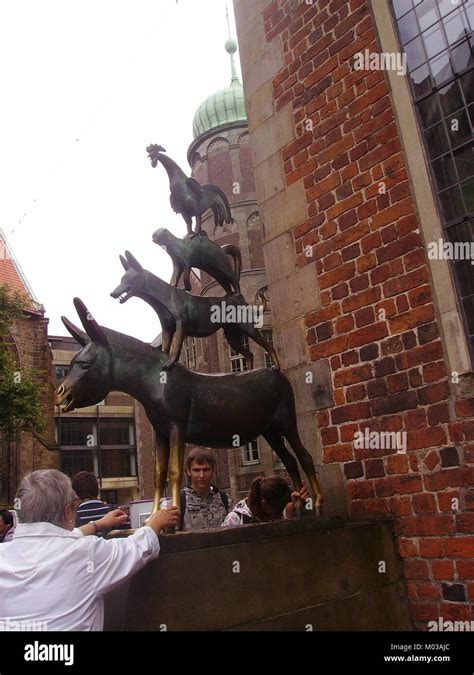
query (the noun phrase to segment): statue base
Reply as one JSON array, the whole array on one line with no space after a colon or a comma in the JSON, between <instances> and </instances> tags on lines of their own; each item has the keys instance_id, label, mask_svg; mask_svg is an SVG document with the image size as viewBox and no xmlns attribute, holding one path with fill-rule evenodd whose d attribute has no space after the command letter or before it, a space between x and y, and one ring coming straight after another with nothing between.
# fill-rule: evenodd
<instances>
[{"instance_id":1,"label":"statue base","mask_svg":"<svg viewBox=\"0 0 474 675\"><path fill-rule=\"evenodd\" d=\"M391 520L344 523L341 519L309 516L302 519L228 529L160 536L161 548L160 557L106 597L105 630L146 631L174 631L219 630L310 631L413 630Z\"/></svg>"}]
</instances>

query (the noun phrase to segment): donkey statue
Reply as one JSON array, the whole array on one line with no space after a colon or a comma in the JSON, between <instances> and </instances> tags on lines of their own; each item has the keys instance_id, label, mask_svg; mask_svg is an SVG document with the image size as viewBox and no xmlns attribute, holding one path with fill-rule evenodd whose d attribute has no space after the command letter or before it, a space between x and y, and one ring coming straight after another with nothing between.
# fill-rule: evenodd
<instances>
[{"instance_id":1,"label":"donkey statue","mask_svg":"<svg viewBox=\"0 0 474 675\"><path fill-rule=\"evenodd\" d=\"M74 303L85 332L63 317L63 322L70 333L83 346L70 363L68 375L55 394L55 405L66 403L65 411L97 404L112 390L128 393L142 404L156 434L154 512L160 508L160 499L164 494L167 474L170 480L173 504L180 509L180 492L183 474L185 442L215 448L231 448L247 444L262 434L285 466L297 491L303 488L297 461L285 446L284 438L289 442L309 482L318 512L323 501L311 455L302 444L297 430L294 396L290 383L281 372L266 368L236 374L220 375L205 375L188 370L179 364L169 372L162 370L167 357L162 351L134 338L101 326L95 321L80 298L75 298Z\"/></svg>"}]
</instances>

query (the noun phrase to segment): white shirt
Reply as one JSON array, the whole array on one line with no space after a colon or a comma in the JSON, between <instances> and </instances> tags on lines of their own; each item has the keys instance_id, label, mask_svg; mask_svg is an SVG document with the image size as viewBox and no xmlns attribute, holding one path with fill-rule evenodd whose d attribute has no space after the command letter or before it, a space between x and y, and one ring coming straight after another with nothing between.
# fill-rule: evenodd
<instances>
[{"instance_id":1,"label":"white shirt","mask_svg":"<svg viewBox=\"0 0 474 675\"><path fill-rule=\"evenodd\" d=\"M103 595L145 566L150 561L158 556L160 548L158 538L153 529L147 526L141 528L131 536L108 540L93 535L85 536L77 529L70 531L46 522L18 524L13 541L0 545L0 626L10 625L8 621L48 622L42 625L49 631L99 631L103 629L104 611Z\"/></svg>"}]
</instances>

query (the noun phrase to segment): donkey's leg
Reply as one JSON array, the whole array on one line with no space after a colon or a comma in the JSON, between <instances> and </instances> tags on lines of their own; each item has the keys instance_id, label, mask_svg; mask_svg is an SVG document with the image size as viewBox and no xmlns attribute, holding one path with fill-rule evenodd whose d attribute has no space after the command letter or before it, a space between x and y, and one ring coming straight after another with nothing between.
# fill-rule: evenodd
<instances>
[{"instance_id":1,"label":"donkey's leg","mask_svg":"<svg viewBox=\"0 0 474 675\"><path fill-rule=\"evenodd\" d=\"M179 424L173 423L171 427L170 440L170 457L169 478L171 486L172 498L172 503L180 509L180 493L183 474L184 454L185 449L184 430Z\"/></svg>"},{"instance_id":2,"label":"donkey's leg","mask_svg":"<svg viewBox=\"0 0 474 675\"><path fill-rule=\"evenodd\" d=\"M275 370L280 370L280 366L279 362L278 357L274 348L271 344L266 341L259 329L248 323L244 323L239 325L241 330L267 351L268 354L270 354L273 364L272 368Z\"/></svg>"},{"instance_id":3,"label":"donkey's leg","mask_svg":"<svg viewBox=\"0 0 474 675\"><path fill-rule=\"evenodd\" d=\"M155 490L154 497L153 512L159 510L160 506L160 500L164 495L168 470L168 466L170 454L170 450L169 439L160 437L157 436L154 456L155 464Z\"/></svg>"},{"instance_id":4,"label":"donkey's leg","mask_svg":"<svg viewBox=\"0 0 474 675\"><path fill-rule=\"evenodd\" d=\"M283 463L289 474L294 486L295 490L299 492L302 488L303 484L301 478L297 462L285 445L283 437L280 431L274 430L267 430L263 435L263 436Z\"/></svg>"},{"instance_id":5,"label":"donkey's leg","mask_svg":"<svg viewBox=\"0 0 474 675\"><path fill-rule=\"evenodd\" d=\"M322 506L324 499L320 489L312 457L303 445L299 436L296 420L292 420L282 432L290 444L303 470L309 481L313 494L315 500L315 504L318 514L322 516Z\"/></svg>"},{"instance_id":6,"label":"donkey's leg","mask_svg":"<svg viewBox=\"0 0 474 675\"><path fill-rule=\"evenodd\" d=\"M224 330L225 335L228 342L233 349L245 357L248 371L253 369L253 355L251 351L244 346L243 339L243 333L240 326L233 326L225 325Z\"/></svg>"},{"instance_id":7,"label":"donkey's leg","mask_svg":"<svg viewBox=\"0 0 474 675\"><path fill-rule=\"evenodd\" d=\"M169 358L163 366L163 370L169 370L176 362L179 358L181 353L184 340L186 336L185 327L182 321L176 321L176 330L174 338L174 344L171 357Z\"/></svg>"}]
</instances>

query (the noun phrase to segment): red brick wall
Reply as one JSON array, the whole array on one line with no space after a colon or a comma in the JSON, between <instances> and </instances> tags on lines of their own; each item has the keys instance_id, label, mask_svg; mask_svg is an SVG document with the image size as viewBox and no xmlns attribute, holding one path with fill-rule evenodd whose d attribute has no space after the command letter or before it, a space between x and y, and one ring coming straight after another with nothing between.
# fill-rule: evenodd
<instances>
[{"instance_id":1,"label":"red brick wall","mask_svg":"<svg viewBox=\"0 0 474 675\"><path fill-rule=\"evenodd\" d=\"M372 19L366 0L334 0L310 5L279 0L269 3L264 12L267 43L281 35L286 65L273 81L276 111L291 101L298 138L282 152L287 186L303 179L310 218L293 231L299 266L314 265L319 282L322 307L306 317L307 340L312 361L330 358L335 406L316 415L324 450L324 463L343 462L352 517L394 516L415 625L425 630L431 619L460 620L473 619L474 583L474 495L470 487L474 481L474 397L459 398L446 367L447 362L437 326L430 282L430 273L405 167L405 161L384 73L352 70L352 56L365 48L379 52ZM407 431L408 452L355 449L354 432L366 429ZM380 180L385 183L386 194L379 193ZM313 130L304 128L306 120L312 120Z\"/></svg>"},{"instance_id":2,"label":"red brick wall","mask_svg":"<svg viewBox=\"0 0 474 675\"><path fill-rule=\"evenodd\" d=\"M54 387L52 377L52 357L48 342L47 330L48 320L38 315L31 315L27 318L22 318L14 320L11 327L11 333L19 360L18 369L20 373L31 370L36 373L40 386L40 403L45 423L42 435L49 444L55 445L54 420ZM21 434L16 466L12 467L10 492L14 494L23 476L30 471L48 468L58 468L59 460L58 452L49 450L29 433L25 432Z\"/></svg>"}]
</instances>

